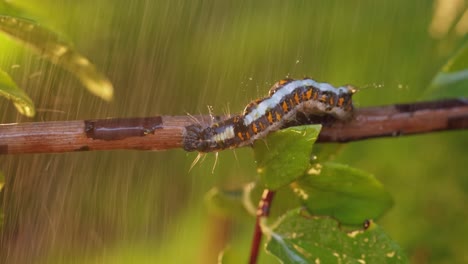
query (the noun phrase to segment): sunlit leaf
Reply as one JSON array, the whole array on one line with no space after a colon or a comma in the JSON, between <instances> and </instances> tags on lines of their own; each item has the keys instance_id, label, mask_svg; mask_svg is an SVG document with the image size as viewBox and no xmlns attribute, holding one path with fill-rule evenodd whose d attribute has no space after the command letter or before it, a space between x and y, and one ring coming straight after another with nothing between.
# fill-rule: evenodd
<instances>
[{"instance_id":1,"label":"sunlit leaf","mask_svg":"<svg viewBox=\"0 0 468 264\"><path fill-rule=\"evenodd\" d=\"M372 175L345 165L333 163L315 164L306 175L291 185L294 191L302 200L304 204L310 212L316 215L324 215L334 217L344 224L354 225L363 223L367 219L375 219L380 216L392 206L392 199L390 195L384 188L382 184Z\"/></svg>"},{"instance_id":2,"label":"sunlit leaf","mask_svg":"<svg viewBox=\"0 0 468 264\"><path fill-rule=\"evenodd\" d=\"M31 47L52 62L61 66L75 75L84 85L89 91L106 100L111 100L113 96L113 87L109 80L101 73L97 69L89 60L74 49L71 44L61 39L59 35L47 29L34 21L22 18L0 15L0 30L14 38L21 41Z\"/></svg>"},{"instance_id":3,"label":"sunlit leaf","mask_svg":"<svg viewBox=\"0 0 468 264\"><path fill-rule=\"evenodd\" d=\"M284 263L383 263L407 263L408 261L400 247L386 235L380 227L371 221L367 228L358 230L348 233L341 230L337 221L331 218L325 217L315 217L308 215L302 210L295 210L288 213L273 229L265 228L265 232L269 238L266 249Z\"/></svg>"},{"instance_id":4,"label":"sunlit leaf","mask_svg":"<svg viewBox=\"0 0 468 264\"><path fill-rule=\"evenodd\" d=\"M321 129L321 125L310 125L306 126L293 127L275 132L271 134L264 140L257 140L254 145L254 154L257 165L257 171L261 180L268 189L275 190L290 183L303 174L309 166L312 149L314 143Z\"/></svg>"},{"instance_id":5,"label":"sunlit leaf","mask_svg":"<svg viewBox=\"0 0 468 264\"><path fill-rule=\"evenodd\" d=\"M468 97L468 41L454 56L450 58L433 80L430 86L431 87L425 97L426 98L434 98L457 97Z\"/></svg>"},{"instance_id":6,"label":"sunlit leaf","mask_svg":"<svg viewBox=\"0 0 468 264\"><path fill-rule=\"evenodd\" d=\"M1 70L0 71L0 95L8 99L12 100L15 106L20 113L27 116L31 117L35 115L35 109L32 101L24 91L20 89L7 73Z\"/></svg>"}]
</instances>

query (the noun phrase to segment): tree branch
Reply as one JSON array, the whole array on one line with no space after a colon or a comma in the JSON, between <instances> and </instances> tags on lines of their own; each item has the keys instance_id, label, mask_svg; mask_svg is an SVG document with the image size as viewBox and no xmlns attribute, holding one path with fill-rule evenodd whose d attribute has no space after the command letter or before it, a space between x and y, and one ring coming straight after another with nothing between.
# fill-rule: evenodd
<instances>
[{"instance_id":1,"label":"tree branch","mask_svg":"<svg viewBox=\"0 0 468 264\"><path fill-rule=\"evenodd\" d=\"M186 126L194 123L193 117L187 116L157 116L144 118L124 118L91 120L46 122L11 124L0 125L0 154L43 153L54 153L80 151L126 149L149 150L166 150L182 147L183 136ZM449 130L468 129L468 99L452 99L435 101L356 109L353 119L345 122L338 121L326 122L318 138L318 142L347 142L379 137L388 137L426 133ZM209 124L210 116L195 116L200 122Z\"/></svg>"}]
</instances>

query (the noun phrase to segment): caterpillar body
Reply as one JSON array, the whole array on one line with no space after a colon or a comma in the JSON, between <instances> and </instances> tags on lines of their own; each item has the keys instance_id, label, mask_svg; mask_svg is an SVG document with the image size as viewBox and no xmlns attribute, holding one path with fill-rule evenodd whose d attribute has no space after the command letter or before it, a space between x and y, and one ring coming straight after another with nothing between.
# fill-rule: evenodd
<instances>
[{"instance_id":1,"label":"caterpillar body","mask_svg":"<svg viewBox=\"0 0 468 264\"><path fill-rule=\"evenodd\" d=\"M301 80L283 79L278 82L270 89L268 97L254 100L245 107L243 114L237 115L223 121L204 127L198 124L186 126L183 144L185 151L213 152L231 148L235 148L250 145L256 140L263 138L268 134L279 129L288 122L294 120L298 113L321 116L330 115L341 120L349 119L352 115L353 109L352 98L355 88L349 85L336 88L327 83L320 83L308 78Z\"/></svg>"}]
</instances>

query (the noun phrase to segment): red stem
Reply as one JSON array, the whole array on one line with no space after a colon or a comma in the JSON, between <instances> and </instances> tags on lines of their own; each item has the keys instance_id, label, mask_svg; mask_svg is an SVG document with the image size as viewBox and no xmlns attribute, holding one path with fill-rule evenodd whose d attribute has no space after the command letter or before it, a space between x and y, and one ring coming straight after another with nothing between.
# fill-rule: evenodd
<instances>
[{"instance_id":1,"label":"red stem","mask_svg":"<svg viewBox=\"0 0 468 264\"><path fill-rule=\"evenodd\" d=\"M272 201L276 191L268 190L270 189L265 189L263 193L260 201L258 206L254 233L252 241L250 257L249 264L255 264L257 263L262 237L262 232L260 224L261 218L268 217Z\"/></svg>"}]
</instances>

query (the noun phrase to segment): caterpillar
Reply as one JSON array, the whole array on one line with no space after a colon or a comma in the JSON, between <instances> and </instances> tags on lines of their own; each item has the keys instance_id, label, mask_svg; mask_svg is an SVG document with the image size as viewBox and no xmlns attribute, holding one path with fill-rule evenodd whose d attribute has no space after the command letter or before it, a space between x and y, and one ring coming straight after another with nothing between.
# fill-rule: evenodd
<instances>
[{"instance_id":1,"label":"caterpillar","mask_svg":"<svg viewBox=\"0 0 468 264\"><path fill-rule=\"evenodd\" d=\"M347 85L336 88L327 83L320 83L308 78L302 80L284 79L275 83L269 92L269 96L253 101L246 106L243 113L205 127L198 124L189 125L185 129L183 146L186 151L213 152L250 145L256 140L263 138L268 134L279 129L288 122L294 120L298 113L317 116L330 115L340 120L348 120L352 115L353 111L352 96L356 90L353 86Z\"/></svg>"}]
</instances>

